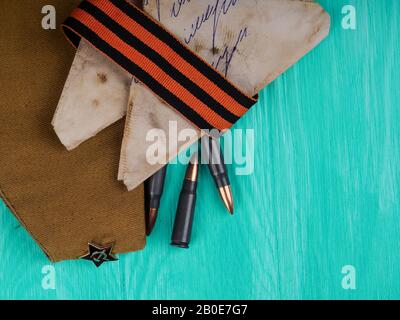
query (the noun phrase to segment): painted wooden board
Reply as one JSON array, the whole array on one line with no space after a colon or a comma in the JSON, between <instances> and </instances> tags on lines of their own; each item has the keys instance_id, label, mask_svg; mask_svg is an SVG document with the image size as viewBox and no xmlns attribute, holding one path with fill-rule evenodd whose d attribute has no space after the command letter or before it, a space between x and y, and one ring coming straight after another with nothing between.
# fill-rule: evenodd
<instances>
[{"instance_id":1,"label":"painted wooden board","mask_svg":"<svg viewBox=\"0 0 400 320\"><path fill-rule=\"evenodd\" d=\"M56 290L46 290L42 288L43 271L48 272L46 258L6 208L0 203L0 299L7 299L297 299L364 299L400 298L400 171L400 61L400 15L400 2L391 0L372 1L358 0L319 0L332 17L331 35L316 49L263 91L260 104L237 124L237 128L255 128L256 162L254 175L234 177L234 167L229 168L232 177L237 213L233 218L227 215L217 196L210 196L212 181L207 169L202 167L192 245L189 251L170 248L169 242L184 166L172 165L168 173L169 186L163 199L159 220L145 252L120 256L119 263L105 265L98 270L84 261L55 264ZM357 30L345 30L341 27L342 7L349 3L357 9ZM350 264L356 269L356 290L345 290L342 286L342 267Z\"/></svg>"}]
</instances>

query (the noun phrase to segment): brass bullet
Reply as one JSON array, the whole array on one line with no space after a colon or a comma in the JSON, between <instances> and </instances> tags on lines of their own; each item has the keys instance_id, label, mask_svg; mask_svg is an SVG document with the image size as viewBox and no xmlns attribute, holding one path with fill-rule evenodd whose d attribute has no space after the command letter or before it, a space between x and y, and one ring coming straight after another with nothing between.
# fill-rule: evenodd
<instances>
[{"instance_id":1,"label":"brass bullet","mask_svg":"<svg viewBox=\"0 0 400 320\"><path fill-rule=\"evenodd\" d=\"M234 203L233 198L232 191L230 186L223 186L225 187L220 187L219 190L220 195L223 201L225 206L232 215L234 214Z\"/></svg>"},{"instance_id":2,"label":"brass bullet","mask_svg":"<svg viewBox=\"0 0 400 320\"><path fill-rule=\"evenodd\" d=\"M211 174L218 189L221 198L225 206L233 216L234 210L234 203L232 191L226 167L219 142L211 137L202 137L202 150L205 154L206 158Z\"/></svg>"},{"instance_id":3,"label":"brass bullet","mask_svg":"<svg viewBox=\"0 0 400 320\"><path fill-rule=\"evenodd\" d=\"M161 198L163 193L165 178L166 176L167 166L165 166L156 173L145 182L145 201L146 223L146 233L148 237L153 230L157 219L160 205Z\"/></svg>"}]
</instances>

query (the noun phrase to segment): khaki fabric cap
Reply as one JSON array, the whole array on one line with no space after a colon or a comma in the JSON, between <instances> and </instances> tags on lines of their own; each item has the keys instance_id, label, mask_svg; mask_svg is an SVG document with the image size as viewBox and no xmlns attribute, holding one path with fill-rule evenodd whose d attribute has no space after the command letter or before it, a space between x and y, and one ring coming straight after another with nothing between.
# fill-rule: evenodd
<instances>
[{"instance_id":1,"label":"khaki fabric cap","mask_svg":"<svg viewBox=\"0 0 400 320\"><path fill-rule=\"evenodd\" d=\"M75 259L87 253L89 241L102 245L114 243L114 253L124 253L142 249L145 244L145 235L143 187L128 193L121 183L117 182L118 165L124 126L122 121L107 129L72 152L68 152L59 141L51 126L51 122L75 53L60 31L59 25L79 2L75 0L52 0L51 4L56 8L58 30L43 30L42 25L42 8L49 3L42 0L2 1L0 5L0 145L0 196L52 261Z\"/></svg>"}]
</instances>

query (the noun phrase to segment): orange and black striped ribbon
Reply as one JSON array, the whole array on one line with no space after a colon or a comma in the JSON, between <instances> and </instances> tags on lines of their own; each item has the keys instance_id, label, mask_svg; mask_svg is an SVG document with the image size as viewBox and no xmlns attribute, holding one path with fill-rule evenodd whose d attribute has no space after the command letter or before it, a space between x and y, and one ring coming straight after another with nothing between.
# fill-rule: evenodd
<instances>
[{"instance_id":1,"label":"orange and black striped ribbon","mask_svg":"<svg viewBox=\"0 0 400 320\"><path fill-rule=\"evenodd\" d=\"M208 130L217 129L221 131L228 129L240 119L257 100L245 94L229 81L225 77L176 38L155 20L143 11L124 0L88 0L83 2L72 13L62 26L65 34L76 48L82 38L92 45L148 87L163 100L199 128Z\"/></svg>"}]
</instances>

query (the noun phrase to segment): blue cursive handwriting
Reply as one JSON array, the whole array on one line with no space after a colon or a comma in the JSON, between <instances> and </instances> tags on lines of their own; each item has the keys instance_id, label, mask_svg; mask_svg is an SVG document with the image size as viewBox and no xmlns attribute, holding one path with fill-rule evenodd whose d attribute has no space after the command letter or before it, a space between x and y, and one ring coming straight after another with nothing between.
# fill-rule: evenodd
<instances>
[{"instance_id":1,"label":"blue cursive handwriting","mask_svg":"<svg viewBox=\"0 0 400 320\"><path fill-rule=\"evenodd\" d=\"M178 17L180 13L183 6L191 2L191 0L176 0L173 4L171 10L171 17Z\"/></svg>"},{"instance_id":2,"label":"blue cursive handwriting","mask_svg":"<svg viewBox=\"0 0 400 320\"><path fill-rule=\"evenodd\" d=\"M224 75L227 76L233 58L238 49L239 44L248 36L248 30L246 26L243 30L242 28L239 33L236 41L233 47L229 49L229 46L227 46L223 49L222 53L215 62L211 63L213 64L211 65L217 69L219 68L221 63L225 61L225 65L223 71Z\"/></svg>"},{"instance_id":3,"label":"blue cursive handwriting","mask_svg":"<svg viewBox=\"0 0 400 320\"><path fill-rule=\"evenodd\" d=\"M211 65L220 70L227 76L232 61L236 53L237 53L239 44L248 36L248 28L246 27L240 30L237 36L236 42L231 46L228 45L222 48L216 49L216 42L218 35L220 20L222 16L226 16L233 7L237 6L240 0L213 0L215 1L210 1L203 12L195 18L189 29L184 29L184 31L190 30L184 38L185 44L190 44L202 29L206 22L212 22L212 32L211 39L212 51L215 55L218 53L216 60ZM175 0L172 4L170 11L171 18L177 18L179 17L184 6L191 5L189 4L198 0ZM161 21L161 9L160 0L152 0L156 1L158 20ZM151 0L144 0L144 6L148 5Z\"/></svg>"},{"instance_id":4,"label":"blue cursive handwriting","mask_svg":"<svg viewBox=\"0 0 400 320\"><path fill-rule=\"evenodd\" d=\"M161 21L161 13L160 0L155 0L156 2L157 10L158 20ZM144 0L143 2L143 6L145 6L149 5L150 0Z\"/></svg>"},{"instance_id":5,"label":"blue cursive handwriting","mask_svg":"<svg viewBox=\"0 0 400 320\"><path fill-rule=\"evenodd\" d=\"M197 16L192 24L188 35L184 37L185 44L190 44L204 25L209 21L213 22L212 31L212 36L211 40L212 50L215 55L218 52L222 52L212 64L216 68L221 68L224 62L223 73L227 76L232 60L238 49L239 44L248 36L248 31L247 27L240 30L235 43L234 43L233 47L227 46L218 50L216 48L216 41L218 34L220 20L221 16L225 16L229 13L230 9L234 7L238 4L239 0L216 0L213 2L209 3L201 15ZM177 18L181 11L182 7L196 0L175 0L171 8L171 18Z\"/></svg>"},{"instance_id":6,"label":"blue cursive handwriting","mask_svg":"<svg viewBox=\"0 0 400 320\"><path fill-rule=\"evenodd\" d=\"M191 28L188 35L184 38L185 44L190 44L195 37L198 32L203 26L205 22L212 20L213 25L212 36L212 45L213 51L215 48L216 40L217 36L218 28L221 16L227 15L229 11L232 7L236 6L239 0L215 0L214 3L208 4L206 8L201 15L195 18L194 22L192 23ZM180 9L182 5L180 6L178 12L175 5L177 2L173 4L173 8L175 7L175 11L170 11L173 18L174 17L174 13L179 12L175 17L179 16ZM176 0L182 4L186 2L183 0Z\"/></svg>"}]
</instances>

